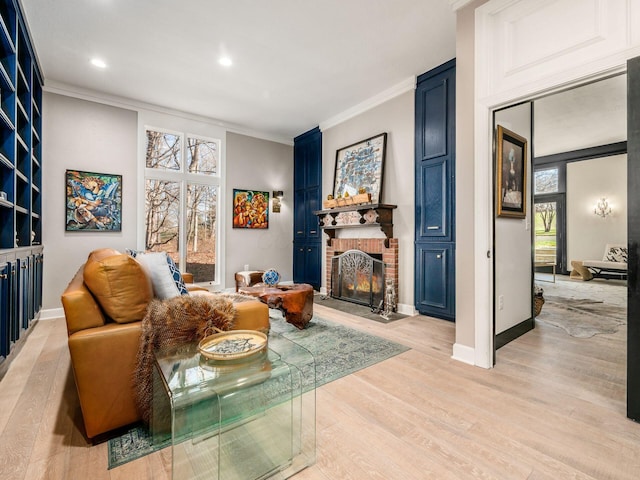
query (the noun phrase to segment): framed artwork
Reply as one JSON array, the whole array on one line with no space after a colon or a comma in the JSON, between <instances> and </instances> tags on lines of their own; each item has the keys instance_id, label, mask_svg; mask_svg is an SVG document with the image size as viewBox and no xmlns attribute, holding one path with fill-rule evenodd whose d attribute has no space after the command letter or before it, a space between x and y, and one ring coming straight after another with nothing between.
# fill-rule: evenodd
<instances>
[{"instance_id":1,"label":"framed artwork","mask_svg":"<svg viewBox=\"0 0 640 480\"><path fill-rule=\"evenodd\" d=\"M265 191L233 189L233 228L264 229L268 228L269 218L269 193Z\"/></svg>"},{"instance_id":2,"label":"framed artwork","mask_svg":"<svg viewBox=\"0 0 640 480\"><path fill-rule=\"evenodd\" d=\"M501 217L522 218L526 217L527 153L527 140L499 125L497 129L496 171L497 175L496 189L497 197L497 216Z\"/></svg>"},{"instance_id":3,"label":"framed artwork","mask_svg":"<svg viewBox=\"0 0 640 480\"><path fill-rule=\"evenodd\" d=\"M386 142L387 134L386 132L340 149L336 153L336 160L333 197L338 198L343 197L347 194L351 196L361 193L371 193L371 203L381 203L382 193L384 164L386 151Z\"/></svg>"},{"instance_id":4,"label":"framed artwork","mask_svg":"<svg viewBox=\"0 0 640 480\"><path fill-rule=\"evenodd\" d=\"M110 231L121 231L122 225L122 175L87 172L76 170L66 170L66 220L65 231L89 231L93 232Z\"/></svg>"}]
</instances>

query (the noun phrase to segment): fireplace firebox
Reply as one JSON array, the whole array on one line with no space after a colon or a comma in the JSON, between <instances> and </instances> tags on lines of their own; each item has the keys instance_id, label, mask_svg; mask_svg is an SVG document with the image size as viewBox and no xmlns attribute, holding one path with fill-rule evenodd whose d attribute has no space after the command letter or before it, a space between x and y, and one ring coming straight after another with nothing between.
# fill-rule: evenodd
<instances>
[{"instance_id":1,"label":"fireplace firebox","mask_svg":"<svg viewBox=\"0 0 640 480\"><path fill-rule=\"evenodd\" d=\"M349 250L343 253L334 255L331 260L331 297L371 307L381 307L384 297L384 263L380 254L368 254L360 250Z\"/></svg>"}]
</instances>

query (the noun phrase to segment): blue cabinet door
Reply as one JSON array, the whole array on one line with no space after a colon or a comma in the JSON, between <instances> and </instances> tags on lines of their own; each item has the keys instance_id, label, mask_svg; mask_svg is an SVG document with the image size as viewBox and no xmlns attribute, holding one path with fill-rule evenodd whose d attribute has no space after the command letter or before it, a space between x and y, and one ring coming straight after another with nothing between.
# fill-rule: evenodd
<instances>
[{"instance_id":1,"label":"blue cabinet door","mask_svg":"<svg viewBox=\"0 0 640 480\"><path fill-rule=\"evenodd\" d=\"M316 128L294 138L294 236L293 267L294 283L309 283L319 290L321 279L321 248L322 232L319 226L318 218L313 212L321 209L322 184L322 133Z\"/></svg>"},{"instance_id":2,"label":"blue cabinet door","mask_svg":"<svg viewBox=\"0 0 640 480\"><path fill-rule=\"evenodd\" d=\"M455 117L455 59L420 76L418 80L415 97L415 288L415 307L420 313L449 320L455 319Z\"/></svg>"},{"instance_id":3,"label":"blue cabinet door","mask_svg":"<svg viewBox=\"0 0 640 480\"><path fill-rule=\"evenodd\" d=\"M420 162L418 179L422 202L418 203L416 211L418 216L417 224L418 229L416 233L418 241L452 241L452 232L453 200L451 192L453 187L451 179L451 159L444 157Z\"/></svg>"},{"instance_id":4,"label":"blue cabinet door","mask_svg":"<svg viewBox=\"0 0 640 480\"><path fill-rule=\"evenodd\" d=\"M450 243L439 244L434 243L420 244L416 247L416 268L429 274L421 276L416 284L416 296L419 300L416 308L422 312L430 312L435 311L439 313L439 318L454 319L454 301L455 285L450 282L450 271L454 261L454 246Z\"/></svg>"},{"instance_id":5,"label":"blue cabinet door","mask_svg":"<svg viewBox=\"0 0 640 480\"><path fill-rule=\"evenodd\" d=\"M8 356L10 347L10 302L11 298L10 293L10 264L6 263L0 266L0 357L5 358Z\"/></svg>"}]
</instances>

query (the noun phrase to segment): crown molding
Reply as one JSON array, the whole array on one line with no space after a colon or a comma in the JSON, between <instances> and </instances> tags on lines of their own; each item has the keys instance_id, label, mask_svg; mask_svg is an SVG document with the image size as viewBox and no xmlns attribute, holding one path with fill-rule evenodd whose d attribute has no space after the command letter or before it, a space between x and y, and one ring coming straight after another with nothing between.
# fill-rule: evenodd
<instances>
[{"instance_id":1,"label":"crown molding","mask_svg":"<svg viewBox=\"0 0 640 480\"><path fill-rule=\"evenodd\" d=\"M416 83L416 77L412 76L376 95L328 119L319 124L320 130L324 131L361 114L390 100L408 91L415 89Z\"/></svg>"},{"instance_id":2,"label":"crown molding","mask_svg":"<svg viewBox=\"0 0 640 480\"><path fill-rule=\"evenodd\" d=\"M179 117L191 120L210 124L224 129L228 132L249 136L256 138L293 146L293 138L285 136L271 134L250 129L236 124L225 122L221 120L169 108L132 99L108 94L63 83L49 80L44 84L43 91L52 93L134 111L145 110Z\"/></svg>"},{"instance_id":3,"label":"crown molding","mask_svg":"<svg viewBox=\"0 0 640 480\"><path fill-rule=\"evenodd\" d=\"M472 2L474 0L448 0L450 5L450 6L454 12L463 8L468 4Z\"/></svg>"}]
</instances>

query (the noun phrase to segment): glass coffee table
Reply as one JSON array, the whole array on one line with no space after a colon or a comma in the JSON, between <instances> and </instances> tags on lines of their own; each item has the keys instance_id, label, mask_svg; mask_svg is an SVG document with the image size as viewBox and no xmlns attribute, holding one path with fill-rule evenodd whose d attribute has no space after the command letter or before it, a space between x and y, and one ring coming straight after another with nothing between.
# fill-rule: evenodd
<instances>
[{"instance_id":1,"label":"glass coffee table","mask_svg":"<svg viewBox=\"0 0 640 480\"><path fill-rule=\"evenodd\" d=\"M172 445L172 476L173 480L188 479L249 480L270 478L281 479L287 478L314 463L316 452L315 417L315 360L308 350L281 336L271 334L268 340L268 349L245 359L213 361L201 356L195 343L156 352L155 359L151 429L154 445L170 440Z\"/></svg>"}]
</instances>

